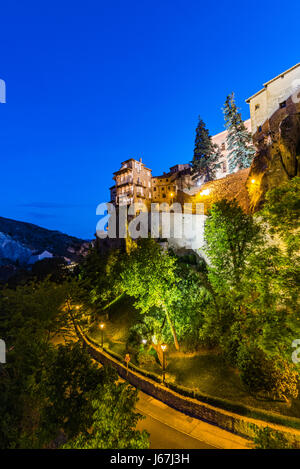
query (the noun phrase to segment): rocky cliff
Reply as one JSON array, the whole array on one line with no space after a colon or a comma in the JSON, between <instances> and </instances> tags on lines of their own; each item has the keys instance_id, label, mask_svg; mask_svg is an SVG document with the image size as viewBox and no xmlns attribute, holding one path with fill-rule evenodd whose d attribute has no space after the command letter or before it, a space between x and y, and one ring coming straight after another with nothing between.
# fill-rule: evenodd
<instances>
[{"instance_id":1,"label":"rocky cliff","mask_svg":"<svg viewBox=\"0 0 300 469\"><path fill-rule=\"evenodd\" d=\"M254 142L257 148L257 152L252 164L247 182L247 186L250 199L250 207L251 211L256 211L260 209L264 201L265 193L270 189L279 185L300 174L300 103L294 103L291 97L288 99L286 108L277 110L264 124L261 129L254 134Z\"/></svg>"}]
</instances>

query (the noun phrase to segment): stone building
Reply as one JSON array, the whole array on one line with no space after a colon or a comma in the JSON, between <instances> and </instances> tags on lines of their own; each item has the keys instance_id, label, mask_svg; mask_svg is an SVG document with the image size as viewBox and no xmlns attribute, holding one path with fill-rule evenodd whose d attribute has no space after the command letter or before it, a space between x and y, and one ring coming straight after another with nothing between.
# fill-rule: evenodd
<instances>
[{"instance_id":1,"label":"stone building","mask_svg":"<svg viewBox=\"0 0 300 469\"><path fill-rule=\"evenodd\" d=\"M273 129L271 119L274 114L279 111L282 117L295 112L295 102L299 103L300 99L295 96L294 103L291 98L295 92L300 91L300 62L298 64L264 84L264 88L262 89L246 100L250 107L252 133L256 143L258 143L270 135Z\"/></svg>"},{"instance_id":2,"label":"stone building","mask_svg":"<svg viewBox=\"0 0 300 469\"><path fill-rule=\"evenodd\" d=\"M142 162L142 158L138 161L132 158L131 158L121 163L121 168L117 171L114 174L115 185L110 188L111 200L116 206L129 205L140 202L149 205L151 202L152 193L151 188L151 169L147 168Z\"/></svg>"},{"instance_id":3,"label":"stone building","mask_svg":"<svg viewBox=\"0 0 300 469\"><path fill-rule=\"evenodd\" d=\"M171 204L177 201L177 197L178 191L181 191L185 189L190 189L194 184L192 177L192 173L190 164L178 164L172 167L168 173L164 173L160 176L156 176L152 177L152 203L165 203Z\"/></svg>"},{"instance_id":4,"label":"stone building","mask_svg":"<svg viewBox=\"0 0 300 469\"><path fill-rule=\"evenodd\" d=\"M262 206L266 192L270 189L279 185L300 174L300 63L264 84L264 88L259 91L246 101L250 106L251 121L253 140L257 151L251 167L247 184L250 197L250 206L252 211L256 211Z\"/></svg>"}]
</instances>

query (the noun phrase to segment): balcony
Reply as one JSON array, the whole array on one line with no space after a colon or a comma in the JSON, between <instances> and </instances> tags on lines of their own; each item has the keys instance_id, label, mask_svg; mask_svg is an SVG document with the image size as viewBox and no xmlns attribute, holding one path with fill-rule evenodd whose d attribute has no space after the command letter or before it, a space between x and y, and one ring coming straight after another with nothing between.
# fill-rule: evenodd
<instances>
[{"instance_id":1,"label":"balcony","mask_svg":"<svg viewBox=\"0 0 300 469\"><path fill-rule=\"evenodd\" d=\"M116 184L118 187L123 186L127 184L131 184L133 183L133 179L131 178L127 178L116 182Z\"/></svg>"}]
</instances>

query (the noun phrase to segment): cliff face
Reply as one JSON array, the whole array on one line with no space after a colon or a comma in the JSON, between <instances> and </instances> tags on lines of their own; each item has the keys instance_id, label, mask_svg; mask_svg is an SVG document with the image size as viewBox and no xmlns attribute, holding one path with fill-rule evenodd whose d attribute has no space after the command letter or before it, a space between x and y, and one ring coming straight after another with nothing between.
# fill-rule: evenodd
<instances>
[{"instance_id":1,"label":"cliff face","mask_svg":"<svg viewBox=\"0 0 300 469\"><path fill-rule=\"evenodd\" d=\"M10 236L0 232L0 265L5 265L10 262L8 261L17 262L17 260L20 264L24 264L28 263L30 259L34 252L29 248L25 246L21 243L15 240Z\"/></svg>"},{"instance_id":2,"label":"cliff face","mask_svg":"<svg viewBox=\"0 0 300 469\"><path fill-rule=\"evenodd\" d=\"M257 148L257 152L250 169L249 177L247 183L250 200L250 207L251 211L256 211L260 209L264 201L265 193L270 189L279 185L300 174L300 103L294 103L290 97L285 108L277 110L262 126L261 132L257 131L254 137L254 142Z\"/></svg>"}]
</instances>

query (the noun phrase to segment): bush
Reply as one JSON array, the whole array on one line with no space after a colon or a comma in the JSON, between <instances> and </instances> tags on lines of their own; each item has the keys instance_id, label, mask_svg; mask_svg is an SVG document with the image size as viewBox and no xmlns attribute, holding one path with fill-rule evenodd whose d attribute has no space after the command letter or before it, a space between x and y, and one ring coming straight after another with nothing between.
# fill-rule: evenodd
<instances>
[{"instance_id":1,"label":"bush","mask_svg":"<svg viewBox=\"0 0 300 469\"><path fill-rule=\"evenodd\" d=\"M137 358L138 363L141 367L146 366L152 366L156 364L156 360L154 355L149 353L149 352L143 350L139 352Z\"/></svg>"},{"instance_id":2,"label":"bush","mask_svg":"<svg viewBox=\"0 0 300 469\"><path fill-rule=\"evenodd\" d=\"M293 447L289 442L282 432L277 431L272 429L268 427L257 430L254 439L255 449L292 449Z\"/></svg>"},{"instance_id":3,"label":"bush","mask_svg":"<svg viewBox=\"0 0 300 469\"><path fill-rule=\"evenodd\" d=\"M237 360L237 364L241 374L241 379L243 383L251 392L258 393L262 392L276 399L280 399L297 398L298 394L298 374L288 362L279 357L274 357L273 359L267 358L263 351L256 348L249 348L242 346L239 351Z\"/></svg>"}]
</instances>

